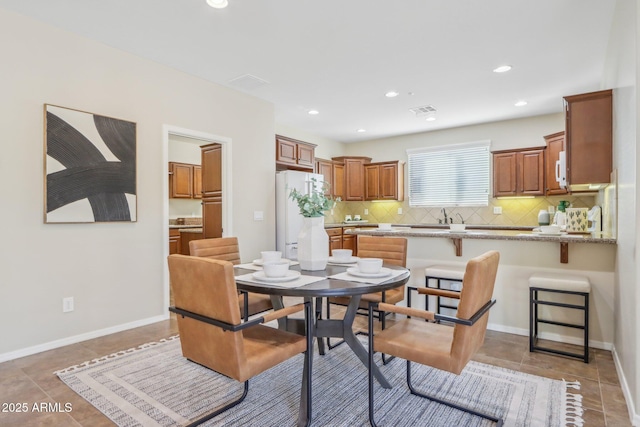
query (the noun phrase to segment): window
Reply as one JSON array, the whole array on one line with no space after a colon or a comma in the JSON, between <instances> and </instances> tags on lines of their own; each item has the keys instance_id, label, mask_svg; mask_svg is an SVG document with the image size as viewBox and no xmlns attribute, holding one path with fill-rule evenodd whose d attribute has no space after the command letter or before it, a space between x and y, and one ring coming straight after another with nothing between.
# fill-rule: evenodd
<instances>
[{"instance_id":1,"label":"window","mask_svg":"<svg viewBox=\"0 0 640 427\"><path fill-rule=\"evenodd\" d=\"M488 202L490 182L490 141L479 142L424 148L407 150L408 160L409 194L409 202L411 207L480 206L487 206Z\"/></svg>"}]
</instances>

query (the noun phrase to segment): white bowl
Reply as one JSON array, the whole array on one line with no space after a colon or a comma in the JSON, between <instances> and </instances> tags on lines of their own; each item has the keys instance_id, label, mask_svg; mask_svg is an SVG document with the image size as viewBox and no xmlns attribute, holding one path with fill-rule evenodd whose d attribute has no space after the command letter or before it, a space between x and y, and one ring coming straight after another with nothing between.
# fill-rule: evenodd
<instances>
[{"instance_id":1,"label":"white bowl","mask_svg":"<svg viewBox=\"0 0 640 427\"><path fill-rule=\"evenodd\" d=\"M450 231L455 232L460 232L465 230L466 226L465 224L450 224Z\"/></svg>"},{"instance_id":2,"label":"white bowl","mask_svg":"<svg viewBox=\"0 0 640 427\"><path fill-rule=\"evenodd\" d=\"M383 260L379 258L360 258L357 262L358 270L363 273L378 273L381 269L383 264Z\"/></svg>"},{"instance_id":3,"label":"white bowl","mask_svg":"<svg viewBox=\"0 0 640 427\"><path fill-rule=\"evenodd\" d=\"M379 223L378 226L379 229L382 230L391 230L391 223Z\"/></svg>"},{"instance_id":4,"label":"white bowl","mask_svg":"<svg viewBox=\"0 0 640 427\"><path fill-rule=\"evenodd\" d=\"M335 249L331 252L333 257L337 260L349 260L352 256L352 250L350 249Z\"/></svg>"},{"instance_id":5,"label":"white bowl","mask_svg":"<svg viewBox=\"0 0 640 427\"><path fill-rule=\"evenodd\" d=\"M550 225L546 226L540 226L540 229L542 233L549 234L556 234L560 232L561 230L560 226L554 225Z\"/></svg>"},{"instance_id":6,"label":"white bowl","mask_svg":"<svg viewBox=\"0 0 640 427\"><path fill-rule=\"evenodd\" d=\"M282 258L282 252L278 251L262 251L261 254L261 258L263 262L278 261Z\"/></svg>"},{"instance_id":7,"label":"white bowl","mask_svg":"<svg viewBox=\"0 0 640 427\"><path fill-rule=\"evenodd\" d=\"M287 272L289 269L289 261L268 261L263 264L263 270L266 277L282 277L286 276Z\"/></svg>"}]
</instances>

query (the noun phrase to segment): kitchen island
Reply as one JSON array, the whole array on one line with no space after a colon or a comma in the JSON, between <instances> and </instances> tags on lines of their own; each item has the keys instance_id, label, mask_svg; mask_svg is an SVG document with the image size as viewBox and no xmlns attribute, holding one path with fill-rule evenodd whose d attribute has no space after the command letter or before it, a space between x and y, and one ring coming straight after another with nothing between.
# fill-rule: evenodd
<instances>
[{"instance_id":1,"label":"kitchen island","mask_svg":"<svg viewBox=\"0 0 640 427\"><path fill-rule=\"evenodd\" d=\"M590 321L590 343L592 347L610 350L613 342L613 301L616 242L614 237L599 233L574 235L546 236L533 232L533 227L485 226L467 226L466 233L451 233L445 225L398 225L387 231L379 230L375 227L359 227L348 230L345 234L407 237L408 241L407 266L412 272L409 286L425 286L424 268L435 264L464 266L468 260L489 250L498 250L501 256L494 296L499 302L490 314L489 329L528 336L528 320L528 279L533 273L542 272L564 273L588 277L592 285ZM581 338L571 330L550 326L541 334L542 338L579 344ZM579 313L563 313L563 317L555 320L579 323ZM568 302L570 297L565 297L560 299Z\"/></svg>"}]
</instances>

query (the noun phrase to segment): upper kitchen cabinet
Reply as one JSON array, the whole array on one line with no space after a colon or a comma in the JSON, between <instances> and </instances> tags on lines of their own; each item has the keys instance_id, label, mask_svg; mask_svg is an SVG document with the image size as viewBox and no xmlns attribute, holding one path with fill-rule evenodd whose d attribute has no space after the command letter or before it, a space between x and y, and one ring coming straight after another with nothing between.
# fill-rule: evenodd
<instances>
[{"instance_id":1,"label":"upper kitchen cabinet","mask_svg":"<svg viewBox=\"0 0 640 427\"><path fill-rule=\"evenodd\" d=\"M324 176L324 179L328 186L325 196L331 196L335 198L339 197L344 200L344 189L345 185L344 174L344 164L340 162L316 158L316 165L315 172Z\"/></svg>"},{"instance_id":2,"label":"upper kitchen cabinet","mask_svg":"<svg viewBox=\"0 0 640 427\"><path fill-rule=\"evenodd\" d=\"M604 184L609 183L612 170L612 90L595 92L564 97L565 105L566 132L567 184L571 191L588 191L594 188L589 184Z\"/></svg>"},{"instance_id":3,"label":"upper kitchen cabinet","mask_svg":"<svg viewBox=\"0 0 640 427\"><path fill-rule=\"evenodd\" d=\"M509 196L531 196L544 195L545 188L544 183L545 173L544 148L530 148L532 149L501 151L493 152L494 197Z\"/></svg>"},{"instance_id":4,"label":"upper kitchen cabinet","mask_svg":"<svg viewBox=\"0 0 640 427\"><path fill-rule=\"evenodd\" d=\"M333 161L344 164L344 196L341 200L348 201L365 201L365 165L371 163L371 158L358 156L350 157L343 156L345 157L336 157L332 158Z\"/></svg>"},{"instance_id":5,"label":"upper kitchen cabinet","mask_svg":"<svg viewBox=\"0 0 640 427\"><path fill-rule=\"evenodd\" d=\"M170 198L201 198L201 182L202 178L201 171L201 167L198 165L174 162L169 162L169 184Z\"/></svg>"},{"instance_id":6,"label":"upper kitchen cabinet","mask_svg":"<svg viewBox=\"0 0 640 427\"><path fill-rule=\"evenodd\" d=\"M557 179L560 175L560 169L561 165L560 160L560 153L566 151L565 136L565 132L560 132L545 136L544 137L546 144L546 189L545 193L547 196L556 195L563 195L568 193L567 187L561 188Z\"/></svg>"},{"instance_id":7,"label":"upper kitchen cabinet","mask_svg":"<svg viewBox=\"0 0 640 427\"><path fill-rule=\"evenodd\" d=\"M365 180L364 178L365 188L365 200L391 200L404 201L404 162L396 161L373 163L364 165Z\"/></svg>"},{"instance_id":8,"label":"upper kitchen cabinet","mask_svg":"<svg viewBox=\"0 0 640 427\"><path fill-rule=\"evenodd\" d=\"M295 170L312 171L315 165L315 149L316 145L309 143L278 135L276 135L276 170L282 170L291 169Z\"/></svg>"}]
</instances>

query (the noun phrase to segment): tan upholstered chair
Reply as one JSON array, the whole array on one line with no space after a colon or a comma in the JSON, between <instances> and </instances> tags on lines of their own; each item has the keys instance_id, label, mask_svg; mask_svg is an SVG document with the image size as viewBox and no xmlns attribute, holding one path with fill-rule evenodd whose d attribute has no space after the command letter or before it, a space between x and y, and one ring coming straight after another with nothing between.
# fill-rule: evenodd
<instances>
[{"instance_id":1,"label":"tan upholstered chair","mask_svg":"<svg viewBox=\"0 0 640 427\"><path fill-rule=\"evenodd\" d=\"M467 262L461 293L428 288L418 288L419 293L455 298L460 298L456 317L448 316L409 307L401 307L384 303L377 304L377 309L432 321L443 320L454 323L453 327L437 323L429 323L422 320L407 318L373 335L373 311L376 307L376 303L371 303L369 309L369 367L373 366L373 352L377 351L407 360L407 382L412 394L432 400L496 422L502 426L502 420L497 417L491 416L420 393L411 385L410 366L411 361L456 374L460 373L474 354L483 344L489 315L488 311L495 302L492 298L500 254L496 251L490 251ZM371 368L369 374L369 416L371 425L375 427L373 392L373 378Z\"/></svg>"},{"instance_id":2,"label":"tan upholstered chair","mask_svg":"<svg viewBox=\"0 0 640 427\"><path fill-rule=\"evenodd\" d=\"M301 421L310 424L311 392L311 357L312 341L309 325L312 316L310 303L300 304L266 314L250 321L242 322L237 305L237 289L234 276L233 266L229 261L225 261L174 254L168 257L169 270L175 305L169 311L176 312L183 356L190 360L231 378L244 383L244 392L240 398L216 410L191 424L196 425L213 417L238 404L247 396L249 379L300 353L305 353L305 364L302 377L303 389L299 416ZM289 332L265 326L260 324L305 310L306 337Z\"/></svg>"},{"instance_id":3,"label":"tan upholstered chair","mask_svg":"<svg viewBox=\"0 0 640 427\"><path fill-rule=\"evenodd\" d=\"M358 236L357 251L358 258L382 258L385 264L406 267L407 243L407 239L399 237L367 236L362 235ZM390 304L395 304L404 300L405 286L400 287L383 292L371 293L362 295L359 307L367 311L369 302L384 302ZM327 303L326 316L330 319L330 304L348 305L350 301L350 297L329 297ZM382 312L378 312L378 317L382 322L384 329L385 323L385 318Z\"/></svg>"},{"instance_id":4,"label":"tan upholstered chair","mask_svg":"<svg viewBox=\"0 0 640 427\"><path fill-rule=\"evenodd\" d=\"M235 265L241 264L238 241L236 237L224 237L222 238L216 238L193 240L189 242L190 255L195 256L228 261ZM238 303L245 320L250 316L273 308L269 295L241 292L238 296Z\"/></svg>"}]
</instances>

